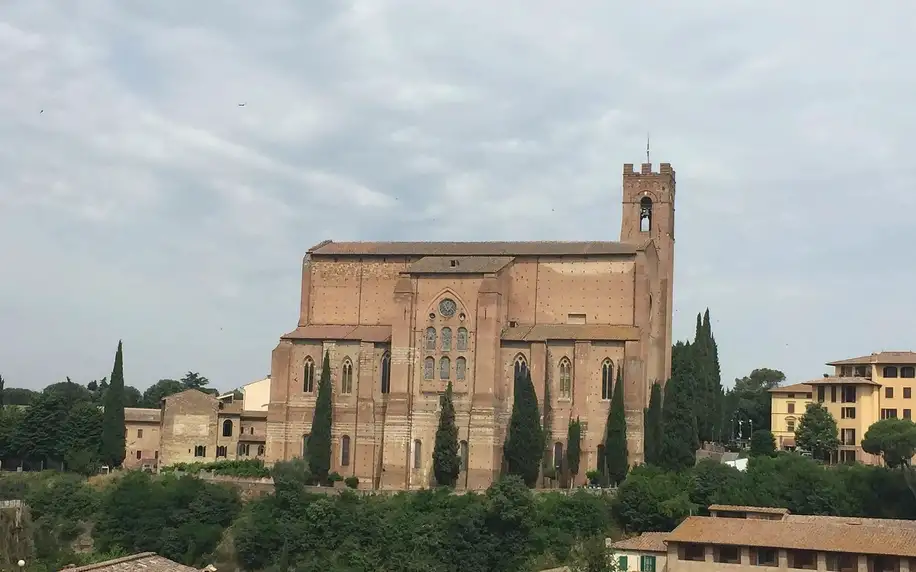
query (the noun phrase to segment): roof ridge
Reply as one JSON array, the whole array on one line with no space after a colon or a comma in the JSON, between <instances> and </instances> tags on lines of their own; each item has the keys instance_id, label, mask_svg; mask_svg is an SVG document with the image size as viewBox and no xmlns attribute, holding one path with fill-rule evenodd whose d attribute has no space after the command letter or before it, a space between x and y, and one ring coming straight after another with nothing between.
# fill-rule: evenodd
<instances>
[{"instance_id":1,"label":"roof ridge","mask_svg":"<svg viewBox=\"0 0 916 572\"><path fill-rule=\"evenodd\" d=\"M127 562L153 556L157 556L156 552L144 552L140 553L113 559L73 568L68 568L66 572L84 572Z\"/></svg>"}]
</instances>

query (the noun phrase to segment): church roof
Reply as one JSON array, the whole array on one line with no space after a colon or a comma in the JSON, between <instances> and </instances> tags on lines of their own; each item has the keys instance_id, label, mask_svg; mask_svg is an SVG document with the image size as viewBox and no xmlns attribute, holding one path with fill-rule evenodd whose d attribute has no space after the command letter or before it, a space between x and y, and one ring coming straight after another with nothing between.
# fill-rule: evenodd
<instances>
[{"instance_id":1,"label":"church roof","mask_svg":"<svg viewBox=\"0 0 916 572\"><path fill-rule=\"evenodd\" d=\"M547 241L515 242L337 242L326 240L309 249L308 254L340 256L354 255L375 256L553 256L572 255L576 256L593 255L633 255L645 248L645 244L622 242L601 241L581 242Z\"/></svg>"}]
</instances>

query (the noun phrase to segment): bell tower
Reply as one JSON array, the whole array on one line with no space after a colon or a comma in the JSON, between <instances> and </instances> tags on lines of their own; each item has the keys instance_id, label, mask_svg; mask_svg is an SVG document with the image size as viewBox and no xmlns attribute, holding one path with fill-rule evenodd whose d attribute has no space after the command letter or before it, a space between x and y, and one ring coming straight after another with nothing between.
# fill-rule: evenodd
<instances>
[{"instance_id":1,"label":"bell tower","mask_svg":"<svg viewBox=\"0 0 916 572\"><path fill-rule=\"evenodd\" d=\"M625 164L623 171L622 215L620 241L640 244L652 239L658 253L658 273L662 300L654 300L656 316L661 318L659 335L664 337L665 353L664 369L666 377L670 375L672 333L675 230L674 226L675 206L675 172L669 163L661 163L657 172L653 172L651 163L642 163L639 173L635 171L633 164Z\"/></svg>"}]
</instances>

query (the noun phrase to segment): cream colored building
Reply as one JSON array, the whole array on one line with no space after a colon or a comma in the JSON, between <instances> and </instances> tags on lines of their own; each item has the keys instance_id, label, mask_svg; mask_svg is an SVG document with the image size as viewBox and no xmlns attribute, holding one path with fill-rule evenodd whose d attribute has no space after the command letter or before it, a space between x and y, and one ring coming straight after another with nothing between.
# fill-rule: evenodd
<instances>
[{"instance_id":1,"label":"cream colored building","mask_svg":"<svg viewBox=\"0 0 916 572\"><path fill-rule=\"evenodd\" d=\"M667 536L667 571L672 572L718 572L746 570L808 570L850 572L908 572L916 569L916 521L822 516L792 515L785 509L720 506L710 517L690 516Z\"/></svg>"},{"instance_id":2,"label":"cream colored building","mask_svg":"<svg viewBox=\"0 0 916 572\"><path fill-rule=\"evenodd\" d=\"M517 371L529 371L542 404L549 383L554 418L552 451L562 459L569 420L578 417L583 423L580 481L584 482L586 471L596 467L617 372L622 371L630 462L640 463L643 453L643 414L653 382L664 383L670 375L673 286L675 171L664 162L655 173L651 164L624 165L620 206L622 214L619 241L569 242L322 242L309 250L303 262L298 327L282 336L272 355L267 455L270 462L300 457L311 428L323 358L328 353L333 394L333 472L356 476L370 487L388 489L424 488L432 485L432 451L438 419L439 396L452 382L462 460L459 488L486 488L502 470L504 444L513 400L513 379Z\"/></svg>"},{"instance_id":3,"label":"cream colored building","mask_svg":"<svg viewBox=\"0 0 916 572\"><path fill-rule=\"evenodd\" d=\"M143 468L149 470L155 470L158 465L160 450L160 429L161 413L160 409L140 408L125 408L125 458L122 465L124 468L135 469Z\"/></svg>"},{"instance_id":4,"label":"cream colored building","mask_svg":"<svg viewBox=\"0 0 916 572\"><path fill-rule=\"evenodd\" d=\"M608 539L608 546L611 551L618 566L619 572L667 572L667 550L666 539L670 533L662 532L647 532L637 536L613 542Z\"/></svg>"},{"instance_id":5,"label":"cream colored building","mask_svg":"<svg viewBox=\"0 0 916 572\"><path fill-rule=\"evenodd\" d=\"M822 403L834 417L838 426L840 444L836 460L840 462L861 462L869 464L881 464L880 456L868 454L860 446L867 429L878 420L888 418L912 419L914 406L913 392L916 385L916 353L907 351L875 353L865 356L831 362L826 364L834 369L833 374L799 384L771 390L771 426L780 449L790 449L795 447L794 430L808 402Z\"/></svg>"}]
</instances>

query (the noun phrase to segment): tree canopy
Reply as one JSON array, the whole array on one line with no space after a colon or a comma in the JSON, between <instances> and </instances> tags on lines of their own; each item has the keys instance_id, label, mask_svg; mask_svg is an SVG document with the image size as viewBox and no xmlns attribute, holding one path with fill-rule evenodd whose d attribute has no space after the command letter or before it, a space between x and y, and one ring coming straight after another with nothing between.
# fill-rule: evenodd
<instances>
[{"instance_id":1,"label":"tree canopy","mask_svg":"<svg viewBox=\"0 0 916 572\"><path fill-rule=\"evenodd\" d=\"M811 403L806 406L806 411L801 417L795 431L797 446L802 449L811 453L815 458L826 461L830 459L831 454L837 450L839 443L837 423L830 412L821 403Z\"/></svg>"},{"instance_id":2,"label":"tree canopy","mask_svg":"<svg viewBox=\"0 0 916 572\"><path fill-rule=\"evenodd\" d=\"M863 450L869 453L882 456L888 468L908 467L916 451L916 423L908 419L889 418L877 421L868 428L861 443Z\"/></svg>"}]
</instances>

